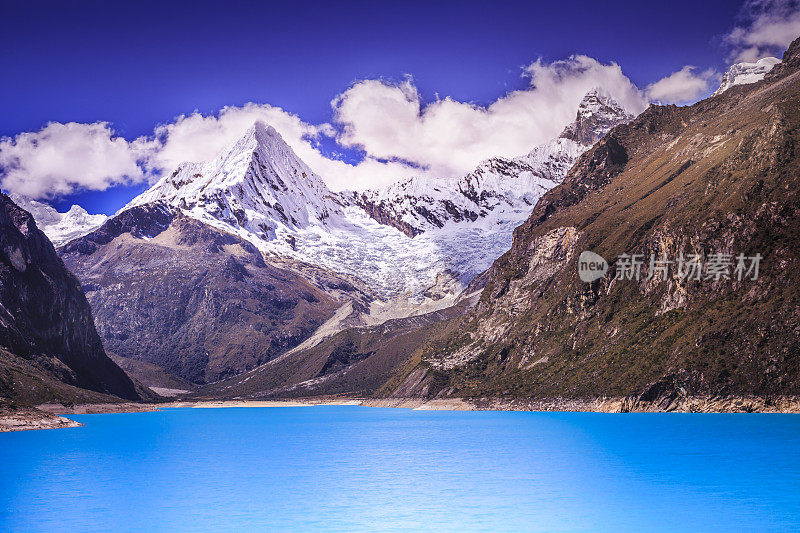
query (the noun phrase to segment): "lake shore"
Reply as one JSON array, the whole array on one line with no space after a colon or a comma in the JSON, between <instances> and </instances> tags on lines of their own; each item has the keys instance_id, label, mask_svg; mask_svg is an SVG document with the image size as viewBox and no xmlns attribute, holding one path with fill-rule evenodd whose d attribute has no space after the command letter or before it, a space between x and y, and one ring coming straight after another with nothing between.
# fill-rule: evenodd
<instances>
[{"instance_id":1,"label":"lake shore","mask_svg":"<svg viewBox=\"0 0 800 533\"><path fill-rule=\"evenodd\" d=\"M749 397L734 396L713 398L693 397L667 398L651 402L646 402L630 397L586 399L564 398L538 399L475 398L417 399L376 399L364 400L362 405L376 407L385 407L408 408L420 410L481 410L504 411L543 411L619 413L640 412L723 413L800 413L800 396L785 396L773 398Z\"/></svg>"},{"instance_id":2,"label":"lake shore","mask_svg":"<svg viewBox=\"0 0 800 533\"><path fill-rule=\"evenodd\" d=\"M305 398L286 400L208 400L176 401L152 404L144 404L128 402L66 406L59 404L45 404L32 408L6 409L0 411L0 432L78 427L82 424L64 417L65 415L146 412L172 408L255 408L331 406L357 406L422 410L486 411L597 412L603 413L666 412L691 413L800 413L800 396L782 396L773 398L747 397L724 397L714 398L686 397L649 402L643 402L633 398L613 398L581 399L559 398L543 400L535 399L468 398L442 398L438 399L404 398L371 399L355 398Z\"/></svg>"},{"instance_id":3,"label":"lake shore","mask_svg":"<svg viewBox=\"0 0 800 533\"><path fill-rule=\"evenodd\" d=\"M4 409L0 410L0 432L23 431L41 429L56 429L83 426L78 422L60 416L36 409L30 408L17 408L13 409Z\"/></svg>"}]
</instances>

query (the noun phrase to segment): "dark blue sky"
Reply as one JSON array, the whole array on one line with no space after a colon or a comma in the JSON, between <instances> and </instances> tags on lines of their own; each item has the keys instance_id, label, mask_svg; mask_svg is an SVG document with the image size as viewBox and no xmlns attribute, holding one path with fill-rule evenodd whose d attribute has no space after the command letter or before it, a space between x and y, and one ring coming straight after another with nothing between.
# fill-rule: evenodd
<instances>
[{"instance_id":1,"label":"dark blue sky","mask_svg":"<svg viewBox=\"0 0 800 533\"><path fill-rule=\"evenodd\" d=\"M280 106L315 124L331 119L330 101L357 79L383 77L398 79L410 73L425 98L447 96L484 104L523 84L519 68L541 56L547 60L562 59L573 53L584 53L605 62L615 60L640 88L686 65L722 70L726 66L720 36L733 26L740 1L689 1L642 3L612 1L572 2L380 2L159 2L26 2L0 0L0 55L3 81L0 85L0 136L39 129L48 121L110 121L118 133L128 138L151 133L155 125L196 109L206 113L250 101Z\"/></svg>"}]
</instances>

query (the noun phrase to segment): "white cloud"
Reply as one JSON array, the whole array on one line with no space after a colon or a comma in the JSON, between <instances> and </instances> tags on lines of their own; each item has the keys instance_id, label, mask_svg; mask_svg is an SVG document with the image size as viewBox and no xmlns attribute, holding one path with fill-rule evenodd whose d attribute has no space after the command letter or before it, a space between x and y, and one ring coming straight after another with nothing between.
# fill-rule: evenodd
<instances>
[{"instance_id":1,"label":"white cloud","mask_svg":"<svg viewBox=\"0 0 800 533\"><path fill-rule=\"evenodd\" d=\"M94 190L103 190L113 185L142 181L146 178L137 163L145 155L145 148L139 141L131 143L115 135L108 123L100 122L91 124L51 122L37 132L27 132L0 139L0 184L4 189L34 198L50 197L71 192L78 188Z\"/></svg>"},{"instance_id":2,"label":"white cloud","mask_svg":"<svg viewBox=\"0 0 800 533\"><path fill-rule=\"evenodd\" d=\"M539 60L524 69L532 82L528 88L507 94L487 107L447 98L425 105L411 79L395 84L379 80L366 80L355 84L332 102L335 120L344 129L337 139L343 146L360 147L372 158L408 161L426 168L434 175L453 175L469 171L482 160L495 156L514 156L526 153L534 146L557 135L565 125L574 119L576 109L582 97L591 89L598 86L629 110L638 114L646 105L644 97L615 63L603 64L590 57L579 55L549 64Z\"/></svg>"},{"instance_id":3,"label":"white cloud","mask_svg":"<svg viewBox=\"0 0 800 533\"><path fill-rule=\"evenodd\" d=\"M203 161L215 156L217 152L236 140L257 120L262 120L273 126L301 159L325 179L328 186L335 190L348 189L361 189L410 176L418 172L413 168L400 163L381 163L369 157L357 165L352 165L340 160L326 158L317 147L316 139L321 135L333 136L335 131L329 124L313 125L303 122L299 117L280 108L264 104L249 103L241 107L225 107L217 115L203 115L197 112L186 116L180 116L172 123L157 127L155 131L155 145L148 163L155 170L170 170L185 161Z\"/></svg>"},{"instance_id":4,"label":"white cloud","mask_svg":"<svg viewBox=\"0 0 800 533\"><path fill-rule=\"evenodd\" d=\"M707 70L696 74L694 66L688 65L666 77L651 84L646 88L646 93L649 99L666 104L694 102L709 90L711 83L719 81L719 74L713 70Z\"/></svg>"},{"instance_id":5,"label":"white cloud","mask_svg":"<svg viewBox=\"0 0 800 533\"><path fill-rule=\"evenodd\" d=\"M155 129L156 145L149 163L156 169L170 170L182 162L207 160L239 137L257 120L261 120L273 126L296 152L305 151L309 145L307 138L316 136L326 130L326 126L313 126L305 123L296 116L286 112L278 107L248 103L241 107L227 106L215 115L203 115L197 112L189 115L180 115L171 124L160 125Z\"/></svg>"},{"instance_id":6,"label":"white cloud","mask_svg":"<svg viewBox=\"0 0 800 533\"><path fill-rule=\"evenodd\" d=\"M725 36L725 41L731 48L730 58L734 61L753 62L761 58L769 56L775 56L780 58L782 53L794 39L800 37L800 0L749 0L744 4L740 17L743 22Z\"/></svg>"},{"instance_id":7,"label":"white cloud","mask_svg":"<svg viewBox=\"0 0 800 533\"><path fill-rule=\"evenodd\" d=\"M605 64L581 55L549 64L539 60L524 69L531 82L527 88L507 94L486 107L447 98L424 104L411 78L397 85L378 80L366 80L355 84L331 102L338 130L329 124L313 125L280 108L264 104L225 107L213 116L194 113L177 117L172 123L157 126L151 136L129 141L116 136L108 124L51 123L40 131L0 140L0 184L7 190L36 198L68 194L81 189L102 190L110 186L156 178L185 161L207 161L245 132L258 119L273 125L300 158L323 177L332 190L374 188L424 172L438 177L467 172L484 159L495 156L516 156L528 152L532 147L557 135L574 117L579 100L590 90L598 86L632 112L641 112L647 104L643 93L631 83L616 63ZM343 147L363 147L366 157L356 165L325 156L318 145L322 136L335 137Z\"/></svg>"}]
</instances>

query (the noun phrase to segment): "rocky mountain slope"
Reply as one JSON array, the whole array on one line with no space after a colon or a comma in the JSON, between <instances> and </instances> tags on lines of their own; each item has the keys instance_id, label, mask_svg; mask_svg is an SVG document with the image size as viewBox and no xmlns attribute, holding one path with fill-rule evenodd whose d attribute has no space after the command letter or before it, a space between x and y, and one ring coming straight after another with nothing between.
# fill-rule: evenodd
<instances>
[{"instance_id":1,"label":"rocky mountain slope","mask_svg":"<svg viewBox=\"0 0 800 533\"><path fill-rule=\"evenodd\" d=\"M181 210L161 202L133 207L112 218L97 230L62 247L59 252L67 266L80 278L95 315L98 330L110 352L126 358L155 364L186 381L203 383L246 371L299 344L324 322L349 298L361 302L368 298L344 278L310 271L305 277L265 261L261 253L249 242L185 215Z\"/></svg>"},{"instance_id":2,"label":"rocky mountain slope","mask_svg":"<svg viewBox=\"0 0 800 533\"><path fill-rule=\"evenodd\" d=\"M463 313L471 302L464 300L451 307L423 315L389 320L378 325L347 328L313 343L306 343L246 373L202 387L193 394L193 398L204 399L213 398L264 399L324 396L345 396L368 397L376 395L409 366L409 356L424 343L438 325Z\"/></svg>"},{"instance_id":3,"label":"rocky mountain slope","mask_svg":"<svg viewBox=\"0 0 800 533\"><path fill-rule=\"evenodd\" d=\"M121 369L107 357L94 325L91 309L75 277L67 271L50 241L37 227L32 216L18 206L6 195L0 193L0 397L22 405L32 405L48 402L109 401L109 395L132 400L142 399L135 385Z\"/></svg>"},{"instance_id":4,"label":"rocky mountain slope","mask_svg":"<svg viewBox=\"0 0 800 533\"><path fill-rule=\"evenodd\" d=\"M435 396L558 398L627 397L627 409L647 404L669 410L694 397L758 396L769 403L773 397L800 395L800 133L800 39L763 81L736 88L688 107L652 106L630 124L618 126L578 160L561 185L543 196L526 222L515 231L513 248L494 263L478 306L417 351L418 364L393 390ZM609 260L609 271L588 284L579 278L578 256L588 249ZM641 277L635 277L625 254L641 254ZM701 269L693 272L685 262L697 255ZM751 268L758 253L762 257L756 279ZM650 263L651 256L675 263ZM739 253L747 259L739 272Z\"/></svg>"},{"instance_id":5,"label":"rocky mountain slope","mask_svg":"<svg viewBox=\"0 0 800 533\"><path fill-rule=\"evenodd\" d=\"M46 203L34 200L12 193L10 197L18 206L32 214L38 227L50 240L56 247L88 233L103 224L108 217L103 214L92 215L80 206L74 204L67 212L61 213Z\"/></svg>"}]
</instances>

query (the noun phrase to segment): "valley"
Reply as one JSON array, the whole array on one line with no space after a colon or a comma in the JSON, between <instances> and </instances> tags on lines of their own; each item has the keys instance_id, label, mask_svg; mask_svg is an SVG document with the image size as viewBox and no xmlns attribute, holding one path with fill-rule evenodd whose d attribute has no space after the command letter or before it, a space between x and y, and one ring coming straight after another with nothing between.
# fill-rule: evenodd
<instances>
[{"instance_id":1,"label":"valley","mask_svg":"<svg viewBox=\"0 0 800 533\"><path fill-rule=\"evenodd\" d=\"M256 121L240 139L207 161L183 163L111 217L89 215L76 207L65 215L19 196L14 201L28 208L58 246L46 260L70 270L91 309L92 325L81 326L122 390L81 375L78 360L24 348L7 325L4 387L20 406L109 404L109 394L136 401L169 402L355 401L368 405L432 408L633 411L797 411L800 396L797 263L800 77L797 40L780 61L734 66L714 96L687 107L652 105L636 118L598 88L585 95L573 120L558 137L516 158L490 158L462 177L434 179L422 175L374 190L333 192L269 125ZM616 268L589 284L578 279L576 261L581 250L591 250L610 260L632 249L644 256L748 252L765 257L757 281L621 280ZM4 248L7 275L28 275L15 247ZM19 394L22 376L39 384L37 394ZM14 221L25 214L4 197ZM15 230L34 239L38 229Z\"/></svg>"}]
</instances>

